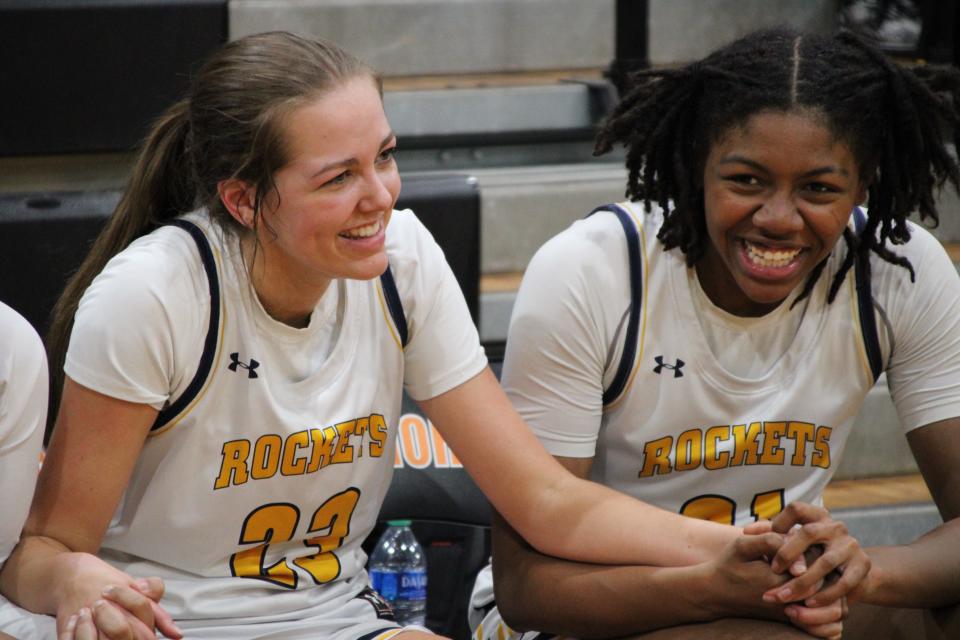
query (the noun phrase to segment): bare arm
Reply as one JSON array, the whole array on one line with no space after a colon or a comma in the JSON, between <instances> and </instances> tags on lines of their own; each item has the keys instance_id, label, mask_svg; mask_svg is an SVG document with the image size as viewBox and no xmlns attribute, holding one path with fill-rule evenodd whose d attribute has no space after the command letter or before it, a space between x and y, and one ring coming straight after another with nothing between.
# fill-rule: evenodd
<instances>
[{"instance_id":1,"label":"bare arm","mask_svg":"<svg viewBox=\"0 0 960 640\"><path fill-rule=\"evenodd\" d=\"M151 627L157 614L164 622L169 618L149 600L159 599L162 589L158 582L140 583L95 557L157 412L151 407L110 398L79 385L66 378L56 428L46 456L22 540L0 573L0 590L15 603L34 612L57 615L59 631L63 630L72 615L104 598L123 603L123 608ZM128 624L128 616L115 607L101 607L95 609L95 620L103 632ZM115 589L105 596L103 590L110 586ZM170 627L170 634L178 637L175 628Z\"/></svg>"},{"instance_id":2,"label":"bare arm","mask_svg":"<svg viewBox=\"0 0 960 640\"><path fill-rule=\"evenodd\" d=\"M960 602L960 479L960 417L937 422L911 431L907 438L922 474L945 523L908 545L874 547L866 549L873 563L873 567L858 597L867 603L891 606L922 608L932 608Z\"/></svg>"},{"instance_id":3,"label":"bare arm","mask_svg":"<svg viewBox=\"0 0 960 640\"><path fill-rule=\"evenodd\" d=\"M513 408L488 368L461 385L435 398L421 402L421 406L463 463L465 467L496 508L534 548L546 554L589 562L645 564L662 566L685 565L706 559L740 534L732 527L684 517L636 500L603 486L575 477L547 453Z\"/></svg>"},{"instance_id":4,"label":"bare arm","mask_svg":"<svg viewBox=\"0 0 960 640\"><path fill-rule=\"evenodd\" d=\"M615 637L685 623L706 621L732 615L786 620L782 605L764 604L760 598L764 590L783 582L761 557L775 552L779 536L742 536L725 550L716 553L713 561L685 567L619 566L579 563L542 555L529 546L502 518L495 516L492 530L495 589L500 613L512 629L538 630L584 638ZM587 477L593 459L556 458L560 463L578 477Z\"/></svg>"}]
</instances>

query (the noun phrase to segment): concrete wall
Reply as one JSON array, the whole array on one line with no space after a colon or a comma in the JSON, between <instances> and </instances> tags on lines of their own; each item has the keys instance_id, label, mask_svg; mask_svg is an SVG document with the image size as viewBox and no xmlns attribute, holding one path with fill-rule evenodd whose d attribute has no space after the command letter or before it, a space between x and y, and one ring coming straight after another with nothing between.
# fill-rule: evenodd
<instances>
[{"instance_id":1,"label":"concrete wall","mask_svg":"<svg viewBox=\"0 0 960 640\"><path fill-rule=\"evenodd\" d=\"M229 36L234 39L251 33L279 29L333 40L367 61L385 75L411 75L521 71L607 67L614 54L614 0L230 0L229 5Z\"/></svg>"},{"instance_id":2,"label":"concrete wall","mask_svg":"<svg viewBox=\"0 0 960 640\"><path fill-rule=\"evenodd\" d=\"M652 65L663 65L696 60L725 44L758 28L787 24L803 30L816 31L831 31L836 24L837 0L649 0L649 54Z\"/></svg>"}]
</instances>

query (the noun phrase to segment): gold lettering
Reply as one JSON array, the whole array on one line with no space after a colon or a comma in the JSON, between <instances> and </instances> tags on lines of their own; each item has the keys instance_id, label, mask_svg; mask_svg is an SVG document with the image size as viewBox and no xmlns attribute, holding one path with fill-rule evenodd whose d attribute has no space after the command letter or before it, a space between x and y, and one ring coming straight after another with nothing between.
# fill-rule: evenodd
<instances>
[{"instance_id":1,"label":"gold lettering","mask_svg":"<svg viewBox=\"0 0 960 640\"><path fill-rule=\"evenodd\" d=\"M751 504L751 513L756 520L766 519L771 520L784 509L784 489L778 489L769 492L761 493L755 495Z\"/></svg>"},{"instance_id":2,"label":"gold lettering","mask_svg":"<svg viewBox=\"0 0 960 640\"><path fill-rule=\"evenodd\" d=\"M307 472L312 473L330 464L333 454L332 447L338 431L333 427L328 427L321 429L310 429L312 445L311 457Z\"/></svg>"},{"instance_id":3,"label":"gold lettering","mask_svg":"<svg viewBox=\"0 0 960 640\"><path fill-rule=\"evenodd\" d=\"M276 474L279 464L282 445L282 440L279 435L273 434L266 434L257 439L254 448L251 469L251 477L256 480L269 478Z\"/></svg>"},{"instance_id":4,"label":"gold lettering","mask_svg":"<svg viewBox=\"0 0 960 640\"><path fill-rule=\"evenodd\" d=\"M369 430L370 419L365 417L366 418L358 418L354 430L354 435L358 436L360 440L360 444L357 448L357 458L363 457L363 442L364 436Z\"/></svg>"},{"instance_id":5,"label":"gold lettering","mask_svg":"<svg viewBox=\"0 0 960 640\"><path fill-rule=\"evenodd\" d=\"M673 439L670 435L662 438L645 443L644 448L644 460L642 468L637 477L648 477L657 474L669 474L672 470L669 456L673 443Z\"/></svg>"},{"instance_id":6,"label":"gold lettering","mask_svg":"<svg viewBox=\"0 0 960 640\"><path fill-rule=\"evenodd\" d=\"M381 457L385 448L388 435L388 430L387 425L382 415L374 414L369 417L369 435L370 439L369 446L369 455L376 457Z\"/></svg>"},{"instance_id":7,"label":"gold lettering","mask_svg":"<svg viewBox=\"0 0 960 640\"><path fill-rule=\"evenodd\" d=\"M806 455L807 443L813 440L815 424L803 422L789 422L786 431L787 437L794 440L795 444L794 453L791 459L791 465L796 466L803 466L806 461Z\"/></svg>"},{"instance_id":8,"label":"gold lettering","mask_svg":"<svg viewBox=\"0 0 960 640\"><path fill-rule=\"evenodd\" d=\"M298 449L305 448L309 445L310 434L307 430L294 433L287 437L284 446L281 467L281 474L287 476L304 474L306 470L307 461L306 457L297 457Z\"/></svg>"},{"instance_id":9,"label":"gold lettering","mask_svg":"<svg viewBox=\"0 0 960 640\"><path fill-rule=\"evenodd\" d=\"M703 435L701 429L690 429L680 434L677 439L677 446L675 468L678 471L683 471L695 469L701 465L702 459L702 445Z\"/></svg>"},{"instance_id":10,"label":"gold lettering","mask_svg":"<svg viewBox=\"0 0 960 640\"><path fill-rule=\"evenodd\" d=\"M222 460L220 472L215 482L214 490L224 488L232 484L237 485L246 483L248 479L247 459L250 453L250 443L247 439L224 442L222 449Z\"/></svg>"},{"instance_id":11,"label":"gold lettering","mask_svg":"<svg viewBox=\"0 0 960 640\"><path fill-rule=\"evenodd\" d=\"M350 436L354 433L354 429L356 425L356 419L336 424L336 430L338 434L338 438L336 450L332 458L331 463L338 464L352 462L354 458L353 447L350 443Z\"/></svg>"},{"instance_id":12,"label":"gold lettering","mask_svg":"<svg viewBox=\"0 0 960 640\"><path fill-rule=\"evenodd\" d=\"M821 426L816 429L814 444L814 453L811 459L811 465L824 468L829 468L831 464L830 448L829 441L832 431L831 427Z\"/></svg>"},{"instance_id":13,"label":"gold lettering","mask_svg":"<svg viewBox=\"0 0 960 640\"><path fill-rule=\"evenodd\" d=\"M761 424L755 421L748 426L743 424L732 426L735 447L733 456L729 466L754 465L758 464L760 447L758 438L761 430Z\"/></svg>"},{"instance_id":14,"label":"gold lettering","mask_svg":"<svg viewBox=\"0 0 960 640\"><path fill-rule=\"evenodd\" d=\"M786 430L786 423L782 422L765 422L763 428L764 435L762 452L760 458L760 463L767 465L771 464L780 465L784 464L785 454L784 449L779 446L781 438Z\"/></svg>"},{"instance_id":15,"label":"gold lettering","mask_svg":"<svg viewBox=\"0 0 960 640\"><path fill-rule=\"evenodd\" d=\"M729 525L734 524L736 507L734 502L727 497L715 495L705 495L689 500L681 506L680 513L686 516Z\"/></svg>"},{"instance_id":16,"label":"gold lettering","mask_svg":"<svg viewBox=\"0 0 960 640\"><path fill-rule=\"evenodd\" d=\"M704 444L704 467L709 470L715 470L725 468L729 465L730 453L726 451L717 452L719 441L726 441L730 439L730 426L726 425L717 425L709 428L706 432Z\"/></svg>"}]
</instances>

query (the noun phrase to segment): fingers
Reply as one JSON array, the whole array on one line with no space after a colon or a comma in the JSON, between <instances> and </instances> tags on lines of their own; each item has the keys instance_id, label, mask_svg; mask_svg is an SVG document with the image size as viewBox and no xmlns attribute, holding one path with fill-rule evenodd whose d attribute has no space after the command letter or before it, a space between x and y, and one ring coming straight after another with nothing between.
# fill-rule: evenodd
<instances>
[{"instance_id":1,"label":"fingers","mask_svg":"<svg viewBox=\"0 0 960 640\"><path fill-rule=\"evenodd\" d=\"M825 508L801 502L792 502L777 515L772 521L772 529L779 533L788 533L795 525L810 523L830 519L829 513Z\"/></svg>"},{"instance_id":2,"label":"fingers","mask_svg":"<svg viewBox=\"0 0 960 640\"><path fill-rule=\"evenodd\" d=\"M85 607L80 610L76 616L76 622L73 636L74 640L98 640L98 633L96 627L93 621L90 609Z\"/></svg>"},{"instance_id":3,"label":"fingers","mask_svg":"<svg viewBox=\"0 0 960 640\"><path fill-rule=\"evenodd\" d=\"M825 588L806 599L806 605L814 607L819 607L838 599L843 599L846 607L846 595L852 593L856 588L863 581L870 569L871 564L868 556L861 550L862 560L858 558L856 562L850 562L845 565L842 574L837 575L836 579Z\"/></svg>"},{"instance_id":4,"label":"fingers","mask_svg":"<svg viewBox=\"0 0 960 640\"><path fill-rule=\"evenodd\" d=\"M161 578L157 577L150 577L137 580L133 586L141 593L155 602L159 602L164 594L165 587Z\"/></svg>"},{"instance_id":5,"label":"fingers","mask_svg":"<svg viewBox=\"0 0 960 640\"><path fill-rule=\"evenodd\" d=\"M784 543L783 537L777 533L770 532L754 535L747 535L739 537L735 542L734 547L734 553L738 560L743 561L762 560L771 557L776 554Z\"/></svg>"},{"instance_id":6,"label":"fingers","mask_svg":"<svg viewBox=\"0 0 960 640\"><path fill-rule=\"evenodd\" d=\"M790 565L789 570L790 574L796 577L801 575L806 572L808 567L806 559L805 554L802 554Z\"/></svg>"},{"instance_id":7,"label":"fingers","mask_svg":"<svg viewBox=\"0 0 960 640\"><path fill-rule=\"evenodd\" d=\"M127 615L119 606L102 599L95 602L92 609L92 617L94 626L101 633L102 637L112 640L151 640L155 638L153 632L145 628L148 635L145 636L141 633L135 633L131 625L133 618Z\"/></svg>"},{"instance_id":8,"label":"fingers","mask_svg":"<svg viewBox=\"0 0 960 640\"><path fill-rule=\"evenodd\" d=\"M182 632L175 624L171 615L158 604L163 596L165 588L163 581L158 577L148 577L136 581L134 586L138 591L152 600L149 604L154 626L166 636L176 640L182 638ZM142 621L147 619L137 615Z\"/></svg>"},{"instance_id":9,"label":"fingers","mask_svg":"<svg viewBox=\"0 0 960 640\"><path fill-rule=\"evenodd\" d=\"M157 640L156 626L169 638L182 638L182 634L173 621L172 617L158 604L164 593L164 584L160 578L145 578L136 580L104 563L96 557L78 553L84 565L83 579L75 584L65 600L59 603L58 616L58 640Z\"/></svg>"},{"instance_id":10,"label":"fingers","mask_svg":"<svg viewBox=\"0 0 960 640\"><path fill-rule=\"evenodd\" d=\"M802 558L804 553L813 546L819 544L829 545L840 540L844 544L853 544L858 546L855 540L849 536L845 523L829 519L824 521L803 524L799 527L792 529L771 563L772 568L776 573L781 573L791 567ZM825 551L813 564L824 563L824 557L829 554Z\"/></svg>"},{"instance_id":11,"label":"fingers","mask_svg":"<svg viewBox=\"0 0 960 640\"><path fill-rule=\"evenodd\" d=\"M760 521L752 522L743 527L743 533L750 535L756 535L766 533L772 531L772 522L769 520L758 520Z\"/></svg>"},{"instance_id":12,"label":"fingers","mask_svg":"<svg viewBox=\"0 0 960 640\"><path fill-rule=\"evenodd\" d=\"M810 606L820 606L846 595L856 588L869 572L870 566L870 559L853 538L848 537L844 540L831 543L822 556L811 565L806 573L786 583L774 596L781 602L805 599ZM820 591L819 580L829 578L828 585Z\"/></svg>"},{"instance_id":13,"label":"fingers","mask_svg":"<svg viewBox=\"0 0 960 640\"><path fill-rule=\"evenodd\" d=\"M74 640L76 627L78 619L78 615L74 613L67 621L58 634L58 640Z\"/></svg>"},{"instance_id":14,"label":"fingers","mask_svg":"<svg viewBox=\"0 0 960 640\"><path fill-rule=\"evenodd\" d=\"M832 639L841 637L843 626L842 622L848 611L845 600L841 598L826 606L814 608L806 607L799 605L790 605L785 608L785 613L793 624L807 633L822 638Z\"/></svg>"},{"instance_id":15,"label":"fingers","mask_svg":"<svg viewBox=\"0 0 960 640\"><path fill-rule=\"evenodd\" d=\"M840 622L845 618L846 612L846 607L842 598L827 605L820 607L809 607L798 604L792 604L787 606L784 610L787 615L793 622L809 626L823 625L835 622Z\"/></svg>"},{"instance_id":16,"label":"fingers","mask_svg":"<svg viewBox=\"0 0 960 640\"><path fill-rule=\"evenodd\" d=\"M153 607L154 602L143 593L122 586L110 585L102 592L103 598L116 604L122 609L127 611L151 629L155 626Z\"/></svg>"},{"instance_id":17,"label":"fingers","mask_svg":"<svg viewBox=\"0 0 960 640\"><path fill-rule=\"evenodd\" d=\"M126 586L114 585L108 586L103 592L103 597L95 602L91 610L87 610L94 631L100 633L92 636L110 640L155 640L157 636L154 630L155 625L167 636L173 638L181 638L182 634L173 622L173 618L146 594L158 597L163 595L163 584L158 578L150 581L145 580L136 582L137 591ZM80 640L82 635L90 635L86 617L78 615L74 624L73 635L64 635L62 640Z\"/></svg>"},{"instance_id":18,"label":"fingers","mask_svg":"<svg viewBox=\"0 0 960 640\"><path fill-rule=\"evenodd\" d=\"M157 629L162 632L165 636L174 640L180 640L183 636L182 631L176 625L171 615L157 603L152 602L153 613L156 626Z\"/></svg>"}]
</instances>

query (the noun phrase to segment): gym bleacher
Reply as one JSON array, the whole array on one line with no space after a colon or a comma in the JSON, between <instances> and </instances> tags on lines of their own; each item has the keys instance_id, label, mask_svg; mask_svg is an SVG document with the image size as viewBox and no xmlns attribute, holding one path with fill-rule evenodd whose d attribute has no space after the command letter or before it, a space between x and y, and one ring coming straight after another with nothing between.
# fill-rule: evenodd
<instances>
[{"instance_id":1,"label":"gym bleacher","mask_svg":"<svg viewBox=\"0 0 960 640\"><path fill-rule=\"evenodd\" d=\"M593 129L616 101L618 75L637 64L669 65L695 59L733 38L760 26L787 23L809 30L833 30L836 19L835 1L823 0L635 0L209 0L0 0L0 147L0 298L24 314L42 332L53 300L119 196L136 145L151 120L183 90L195 62L223 40L277 28L333 39L384 73L386 110L402 148L398 159L404 183L400 206L413 206L439 240L454 268L493 361L500 356L516 289L530 256L544 241L599 204L622 199L626 177L620 154L592 157ZM489 506L407 399L406 411L413 417L400 428L407 438L420 438L430 456L414 461L398 450L396 477L382 517L414 517L416 531L427 549L429 568L428 622L437 631L464 639L467 586L488 553ZM882 378L868 398L824 502L865 545L907 542L941 521L915 465ZM933 231L954 255L960 255L960 218L955 194L944 195L942 225Z\"/></svg>"}]
</instances>

